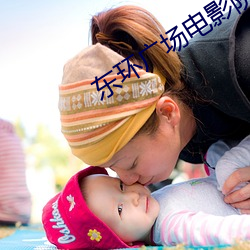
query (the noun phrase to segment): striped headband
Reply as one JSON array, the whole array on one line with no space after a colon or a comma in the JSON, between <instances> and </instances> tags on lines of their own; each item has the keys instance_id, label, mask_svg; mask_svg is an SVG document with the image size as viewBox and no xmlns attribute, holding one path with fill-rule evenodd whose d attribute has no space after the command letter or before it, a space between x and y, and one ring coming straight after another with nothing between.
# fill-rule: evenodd
<instances>
[{"instance_id":1,"label":"striped headband","mask_svg":"<svg viewBox=\"0 0 250 250\"><path fill-rule=\"evenodd\" d=\"M130 73L130 77L125 80L119 70L113 66L124 60L122 56L108 48L98 43L83 50L65 65L62 83L59 87L59 107L61 118L61 129L71 148L73 154L87 164L96 166L104 163L111 159L115 153L128 143L145 123L154 111L157 101L164 91L164 86L161 79L157 74L149 73L143 70L138 70ZM120 68L125 69L124 74L125 76L130 70L127 63L121 63ZM104 77L98 82L99 92L97 86L94 81L104 75ZM103 83L105 78L106 86Z\"/></svg>"}]
</instances>

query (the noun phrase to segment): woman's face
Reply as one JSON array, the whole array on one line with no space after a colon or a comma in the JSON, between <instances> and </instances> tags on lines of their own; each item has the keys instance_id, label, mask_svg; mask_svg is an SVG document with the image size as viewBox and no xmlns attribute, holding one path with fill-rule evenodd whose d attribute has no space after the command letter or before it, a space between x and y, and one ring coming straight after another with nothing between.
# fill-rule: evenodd
<instances>
[{"instance_id":1,"label":"woman's face","mask_svg":"<svg viewBox=\"0 0 250 250\"><path fill-rule=\"evenodd\" d=\"M128 144L115 154L113 158L106 163L101 165L101 167L109 168L115 171L124 183L128 185L138 182L144 185L148 185L152 183L156 183L167 179L170 175L176 164L181 149L181 142L178 130L175 126L161 125L153 136L143 134L139 135L132 139Z\"/></svg>"}]
</instances>

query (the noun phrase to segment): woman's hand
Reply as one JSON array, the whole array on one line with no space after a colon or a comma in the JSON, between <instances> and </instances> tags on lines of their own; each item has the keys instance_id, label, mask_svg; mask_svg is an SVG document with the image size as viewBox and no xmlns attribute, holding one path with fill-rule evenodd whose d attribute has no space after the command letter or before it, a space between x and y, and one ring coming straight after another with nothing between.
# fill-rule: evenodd
<instances>
[{"instance_id":1,"label":"woman's hand","mask_svg":"<svg viewBox=\"0 0 250 250\"><path fill-rule=\"evenodd\" d=\"M225 195L224 201L227 203L231 204L232 206L241 210L241 213L248 214L250 214L250 166L247 166L249 167L241 168L232 173L225 182L222 190ZM241 183L245 183L247 184L243 187L232 192L233 189L237 186L241 184Z\"/></svg>"}]
</instances>

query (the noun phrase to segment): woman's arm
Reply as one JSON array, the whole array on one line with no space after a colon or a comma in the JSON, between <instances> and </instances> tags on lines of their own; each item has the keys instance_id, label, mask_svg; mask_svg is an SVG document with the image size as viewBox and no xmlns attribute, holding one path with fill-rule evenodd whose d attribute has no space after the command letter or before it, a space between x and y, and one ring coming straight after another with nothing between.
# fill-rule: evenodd
<instances>
[{"instance_id":1,"label":"woman's arm","mask_svg":"<svg viewBox=\"0 0 250 250\"><path fill-rule=\"evenodd\" d=\"M249 182L250 178L250 166L243 168L237 170L230 175L226 181L223 187L223 193L226 195L224 200L225 202L230 204L234 207L240 209L241 213L248 214L250 214L250 186ZM236 187L242 183L247 183L248 181L248 184L242 188L232 192Z\"/></svg>"},{"instance_id":2,"label":"woman's arm","mask_svg":"<svg viewBox=\"0 0 250 250\"><path fill-rule=\"evenodd\" d=\"M207 161L209 165L213 168L215 168L215 172L210 169L210 175L214 175L216 171L216 177L218 184L218 189L222 191L225 195L225 202L230 204L236 208L240 209L242 213L246 213L250 214L250 186L248 182L250 179L250 135L238 143L232 141L230 142L219 141L213 144L209 149L207 153Z\"/></svg>"},{"instance_id":3,"label":"woman's arm","mask_svg":"<svg viewBox=\"0 0 250 250\"><path fill-rule=\"evenodd\" d=\"M250 213L250 187L249 183L250 177L250 136L248 136L243 140L235 147L228 151L221 157L216 166L216 175L220 190L225 194L225 202L230 204L236 208L241 209L241 213Z\"/></svg>"},{"instance_id":4,"label":"woman's arm","mask_svg":"<svg viewBox=\"0 0 250 250\"><path fill-rule=\"evenodd\" d=\"M224 184L230 175L236 171L236 170L244 168L250 165L250 136L247 136L246 138L241 141L238 145L225 152L224 154L218 161L215 168L216 176L219 188L221 192L226 193L224 189ZM248 183L241 181L235 188L235 190L231 190L231 191L235 191L237 189L239 189L247 185Z\"/></svg>"}]
</instances>

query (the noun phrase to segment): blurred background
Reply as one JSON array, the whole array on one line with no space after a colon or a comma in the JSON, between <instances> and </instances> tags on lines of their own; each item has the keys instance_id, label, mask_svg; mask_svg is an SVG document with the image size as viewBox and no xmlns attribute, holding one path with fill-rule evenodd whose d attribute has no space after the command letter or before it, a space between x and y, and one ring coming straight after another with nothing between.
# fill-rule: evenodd
<instances>
[{"instance_id":1,"label":"blurred background","mask_svg":"<svg viewBox=\"0 0 250 250\"><path fill-rule=\"evenodd\" d=\"M71 175L86 166L72 155L66 142L60 131L60 123L58 106L58 86L61 82L63 66L67 61L85 47L91 44L89 33L89 24L91 16L105 9L126 4L138 5L150 11L162 23L166 30L178 25L181 31L181 23L187 19L189 14L194 14L200 11L204 13L203 7L211 1L205 0L181 0L177 1L163 0L135 0L127 1L105 0L45 0L41 1L23 0L12 0L6 1L0 0L0 118L10 121L15 127L17 133L21 140L25 152L27 184L32 197L32 207L31 222L40 222L41 210L50 197L60 190ZM189 169L181 179L204 174L194 166L183 167L182 164L180 168Z\"/></svg>"}]
</instances>

